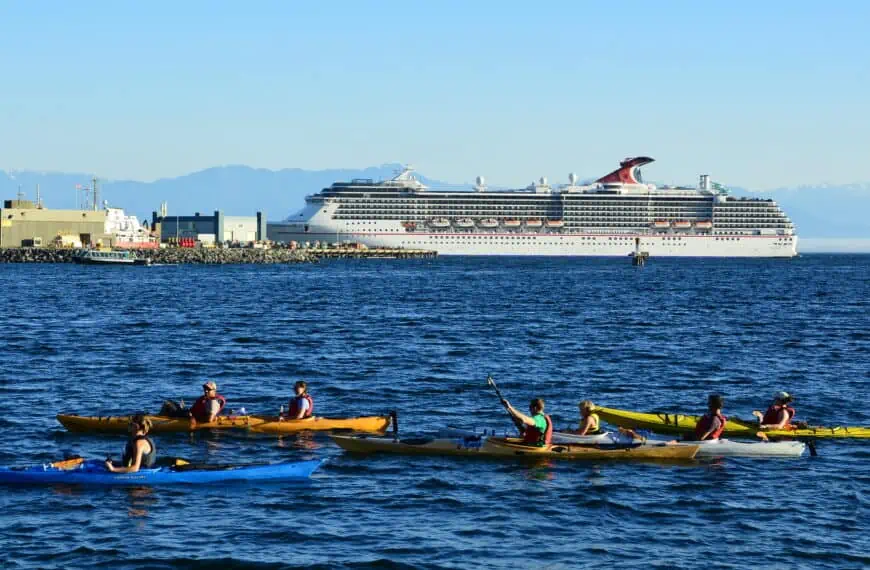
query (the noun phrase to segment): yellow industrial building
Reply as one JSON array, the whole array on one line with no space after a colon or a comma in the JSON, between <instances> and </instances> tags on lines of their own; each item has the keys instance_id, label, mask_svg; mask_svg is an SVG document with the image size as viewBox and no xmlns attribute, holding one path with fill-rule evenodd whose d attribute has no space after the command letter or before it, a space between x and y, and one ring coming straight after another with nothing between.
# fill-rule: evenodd
<instances>
[{"instance_id":1,"label":"yellow industrial building","mask_svg":"<svg viewBox=\"0 0 870 570\"><path fill-rule=\"evenodd\" d=\"M0 248L55 246L75 246L79 247L100 246L110 246L111 236L105 233L107 211L75 210L58 210L46 209L25 200L6 200L0 212Z\"/></svg>"}]
</instances>

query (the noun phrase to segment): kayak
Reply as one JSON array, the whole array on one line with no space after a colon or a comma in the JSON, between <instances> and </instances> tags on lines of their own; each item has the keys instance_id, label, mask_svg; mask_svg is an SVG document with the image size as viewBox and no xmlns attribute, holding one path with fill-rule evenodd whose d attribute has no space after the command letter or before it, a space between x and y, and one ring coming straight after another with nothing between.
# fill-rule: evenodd
<instances>
[{"instance_id":1,"label":"kayak","mask_svg":"<svg viewBox=\"0 0 870 570\"><path fill-rule=\"evenodd\" d=\"M740 442L724 439L690 442L699 446L697 457L800 457L806 449L806 444L798 441L774 441ZM609 433L587 436L561 432L553 432L553 439L554 443L574 443L587 444L591 442L598 443L608 440L617 443L631 441L631 436L617 433Z\"/></svg>"},{"instance_id":2,"label":"kayak","mask_svg":"<svg viewBox=\"0 0 870 570\"><path fill-rule=\"evenodd\" d=\"M249 429L258 433L287 434L303 431L316 431L343 430L360 432L383 433L390 424L390 416L375 416L348 418L331 418L315 417L298 420L287 420L279 422L277 416L263 416L247 415L245 416L218 416L214 422L197 422L193 430L230 429ZM69 414L58 414L56 419L70 431L96 433L126 433L130 416L81 416ZM152 423L151 433L191 432L190 421L186 418L174 418L166 416L148 415Z\"/></svg>"},{"instance_id":3,"label":"kayak","mask_svg":"<svg viewBox=\"0 0 870 570\"><path fill-rule=\"evenodd\" d=\"M600 419L617 426L626 428L647 430L658 433L675 435L693 433L700 416L664 413L645 413L609 408L596 407L595 411ZM870 427L853 427L837 426L833 427L810 426L803 428L776 430L762 430L770 438L816 439L833 438L870 438ZM728 417L723 435L733 437L755 438L759 430L757 422L741 420Z\"/></svg>"},{"instance_id":4,"label":"kayak","mask_svg":"<svg viewBox=\"0 0 870 570\"><path fill-rule=\"evenodd\" d=\"M284 481L308 478L322 464L322 460L297 461L265 465L227 466L196 466L164 467L152 469L141 469L135 473L112 473L106 470L103 462L99 460L89 460L69 469L59 468L50 464L20 468L0 467L0 484L55 484L120 486L127 485L199 484L220 483L235 481Z\"/></svg>"},{"instance_id":5,"label":"kayak","mask_svg":"<svg viewBox=\"0 0 870 570\"><path fill-rule=\"evenodd\" d=\"M520 439L485 436L471 436L448 438L416 438L396 439L385 437L331 435L332 439L346 451L356 453L391 453L417 455L434 455L539 459L594 460L629 460L692 459L697 453L699 446L686 444L582 444L558 444L542 447L531 446L523 443Z\"/></svg>"},{"instance_id":6,"label":"kayak","mask_svg":"<svg viewBox=\"0 0 870 570\"><path fill-rule=\"evenodd\" d=\"M371 433L384 433L390 425L390 416L368 416L349 418L336 418L314 417L302 419L278 421L277 416L270 417L264 416L255 416L257 422L250 427L251 432L273 434L290 434L305 431L323 431L340 430Z\"/></svg>"},{"instance_id":7,"label":"kayak","mask_svg":"<svg viewBox=\"0 0 870 570\"><path fill-rule=\"evenodd\" d=\"M96 433L127 433L130 416L82 416L71 414L57 414L57 420L70 431ZM253 416L217 416L214 422L197 422L193 430L226 429L245 429L266 421ZM187 432L191 430L190 421L186 418L175 418L167 416L148 415L144 417L152 421L151 433Z\"/></svg>"}]
</instances>

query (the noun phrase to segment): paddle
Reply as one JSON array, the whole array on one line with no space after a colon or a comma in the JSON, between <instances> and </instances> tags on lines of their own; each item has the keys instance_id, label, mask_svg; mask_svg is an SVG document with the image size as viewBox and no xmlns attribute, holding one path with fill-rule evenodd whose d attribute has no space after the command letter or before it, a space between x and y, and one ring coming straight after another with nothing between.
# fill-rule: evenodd
<instances>
[{"instance_id":1,"label":"paddle","mask_svg":"<svg viewBox=\"0 0 870 570\"><path fill-rule=\"evenodd\" d=\"M50 466L58 469L65 470L71 469L81 464L85 461L83 457L71 457L66 459L50 463Z\"/></svg>"},{"instance_id":2,"label":"paddle","mask_svg":"<svg viewBox=\"0 0 870 570\"><path fill-rule=\"evenodd\" d=\"M517 418L511 413L508 407L507 401L503 396L499 388L490 374L487 378L487 383L493 388L496 394L499 398L503 406L510 416L512 421L522 435L525 429L523 422Z\"/></svg>"}]
</instances>

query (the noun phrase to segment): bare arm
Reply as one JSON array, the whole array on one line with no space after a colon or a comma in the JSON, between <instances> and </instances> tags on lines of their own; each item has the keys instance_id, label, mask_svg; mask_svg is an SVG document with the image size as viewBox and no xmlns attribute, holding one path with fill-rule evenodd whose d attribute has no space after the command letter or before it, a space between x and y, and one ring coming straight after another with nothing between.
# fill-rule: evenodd
<instances>
[{"instance_id":1,"label":"bare arm","mask_svg":"<svg viewBox=\"0 0 870 570\"><path fill-rule=\"evenodd\" d=\"M534 426L535 424L534 420L529 416L520 412L513 407L509 402L505 401L505 405L512 417L519 421L523 424L529 426Z\"/></svg>"},{"instance_id":2,"label":"bare arm","mask_svg":"<svg viewBox=\"0 0 870 570\"><path fill-rule=\"evenodd\" d=\"M141 460L144 453L144 446L149 444L144 440L139 440L137 443L135 456L131 465L127 467L115 467L108 459L106 462L106 466L109 471L115 473L133 473L138 472L141 466Z\"/></svg>"},{"instance_id":3,"label":"bare arm","mask_svg":"<svg viewBox=\"0 0 870 570\"><path fill-rule=\"evenodd\" d=\"M581 435L586 435L593 427L594 422L592 416L588 416L581 422L578 434Z\"/></svg>"}]
</instances>

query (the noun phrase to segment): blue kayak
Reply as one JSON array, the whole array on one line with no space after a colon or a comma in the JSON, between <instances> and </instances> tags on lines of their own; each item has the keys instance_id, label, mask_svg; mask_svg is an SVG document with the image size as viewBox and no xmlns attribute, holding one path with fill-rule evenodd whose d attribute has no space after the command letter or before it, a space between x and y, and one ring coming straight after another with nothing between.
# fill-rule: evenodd
<instances>
[{"instance_id":1,"label":"blue kayak","mask_svg":"<svg viewBox=\"0 0 870 570\"><path fill-rule=\"evenodd\" d=\"M261 465L235 466L197 466L164 467L152 469L141 469L137 472L120 474L109 472L102 461L90 459L71 469L62 469L49 465L44 465L21 468L0 467L0 484L60 484L83 485L154 485L177 484L202 484L238 481L258 481L262 482L306 479L322 464L322 460L300 461Z\"/></svg>"}]
</instances>

